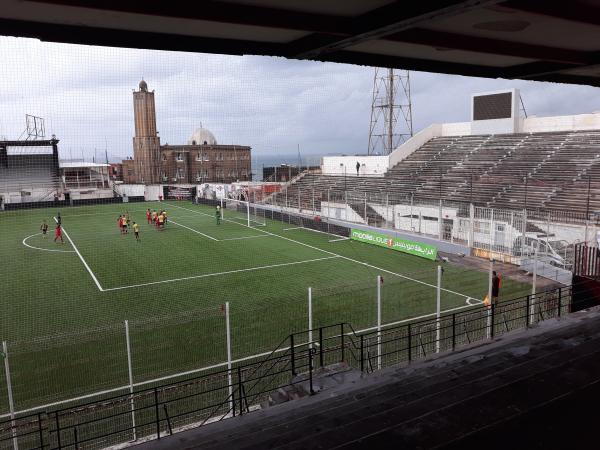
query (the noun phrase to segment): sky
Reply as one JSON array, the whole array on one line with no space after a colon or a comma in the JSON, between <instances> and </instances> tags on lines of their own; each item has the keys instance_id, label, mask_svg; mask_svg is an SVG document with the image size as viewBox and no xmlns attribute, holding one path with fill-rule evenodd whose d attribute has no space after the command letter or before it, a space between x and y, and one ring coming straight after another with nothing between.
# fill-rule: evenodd
<instances>
[{"instance_id":1,"label":"sky","mask_svg":"<svg viewBox=\"0 0 600 450\"><path fill-rule=\"evenodd\" d=\"M202 126L212 131L219 143L252 146L253 158L286 158L297 155L299 147L303 159L328 154L365 154L367 150L372 97L374 68L368 67L257 56L236 56L130 49L47 43L32 39L0 37L0 132L0 138L17 139L25 129L25 113L44 117L47 136L54 134L60 141L61 158L90 158L107 150L111 159L132 155L133 119L132 93L142 78L155 93L157 124L162 143L177 144L185 143L196 127ZM413 119L415 133L433 123L469 121L471 93L510 88L520 89L528 115L546 116L585 113L600 111L598 88L512 80L476 78L419 72L410 72Z\"/></svg>"}]
</instances>

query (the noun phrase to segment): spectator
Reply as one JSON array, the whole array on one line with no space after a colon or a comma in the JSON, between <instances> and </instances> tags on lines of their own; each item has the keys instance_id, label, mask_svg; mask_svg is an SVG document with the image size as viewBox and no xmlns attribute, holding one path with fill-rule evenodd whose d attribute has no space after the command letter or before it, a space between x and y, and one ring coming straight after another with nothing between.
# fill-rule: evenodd
<instances>
[{"instance_id":1,"label":"spectator","mask_svg":"<svg viewBox=\"0 0 600 450\"><path fill-rule=\"evenodd\" d=\"M497 275L496 271L492 271L492 304L497 306L499 294L501 282L501 279L499 275Z\"/></svg>"},{"instance_id":2,"label":"spectator","mask_svg":"<svg viewBox=\"0 0 600 450\"><path fill-rule=\"evenodd\" d=\"M357 176L359 176L360 164L361 163L357 161L356 166Z\"/></svg>"}]
</instances>

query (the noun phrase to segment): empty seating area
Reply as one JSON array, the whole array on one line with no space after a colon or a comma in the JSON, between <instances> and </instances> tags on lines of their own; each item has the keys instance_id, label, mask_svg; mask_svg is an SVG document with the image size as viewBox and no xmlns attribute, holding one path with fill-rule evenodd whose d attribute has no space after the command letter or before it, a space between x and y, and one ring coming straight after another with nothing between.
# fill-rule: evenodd
<instances>
[{"instance_id":1,"label":"empty seating area","mask_svg":"<svg viewBox=\"0 0 600 450\"><path fill-rule=\"evenodd\" d=\"M483 135L444 137L432 139L388 171L383 177L345 176L332 176L317 174L306 174L287 188L288 206L318 211L321 201L326 201L328 192L346 192L353 198L366 195L389 196L390 201L398 202L412 197L421 200L436 201L440 199L467 202L500 208L568 208L572 211L585 212L587 207L588 178L590 180L590 212L600 211L600 130L496 135ZM285 190L276 195L277 204L284 204Z\"/></svg>"},{"instance_id":2,"label":"empty seating area","mask_svg":"<svg viewBox=\"0 0 600 450\"><path fill-rule=\"evenodd\" d=\"M51 155L7 155L0 165L0 192L15 192L25 190L48 188L58 188L60 180L57 167Z\"/></svg>"}]
</instances>

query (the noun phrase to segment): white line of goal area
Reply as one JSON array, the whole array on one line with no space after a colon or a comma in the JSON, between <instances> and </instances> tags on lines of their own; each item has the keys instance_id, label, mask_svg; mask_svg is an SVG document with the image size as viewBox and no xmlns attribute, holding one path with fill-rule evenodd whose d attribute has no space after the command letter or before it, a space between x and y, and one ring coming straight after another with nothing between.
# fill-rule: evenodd
<instances>
[{"instance_id":1,"label":"white line of goal area","mask_svg":"<svg viewBox=\"0 0 600 450\"><path fill-rule=\"evenodd\" d=\"M20 415L29 414L33 412L67 404L74 403L93 398L124 391L128 392L131 387L130 385L125 385L64 400L54 402L14 412L15 415ZM226 361L219 363L194 369L144 381L133 383L133 387L137 388L191 375L193 375L215 369L226 367L230 364ZM263 352L233 360L230 363L235 364L245 362L289 350L290 346L277 349L274 351ZM434 312L429 314L393 322L382 324L382 330L394 326L418 320L434 317L438 314ZM473 308L474 305L466 305L441 311L441 315L469 308ZM354 331L360 333L377 330L377 326L367 328ZM308 342L294 344L294 348L306 346ZM11 413L0 414L0 419L9 418ZM344 334L351 335L352 331ZM318 346L318 342L313 343Z\"/></svg>"},{"instance_id":2,"label":"white line of goal area","mask_svg":"<svg viewBox=\"0 0 600 450\"><path fill-rule=\"evenodd\" d=\"M432 284L395 272L361 261L345 256L299 241L261 229L248 226L237 222L224 219L224 221L228 221L260 232L304 246L339 258L377 270L381 272L396 276L437 290L437 285ZM445 292L465 298L465 304L473 297L441 287L440 290ZM206 216L210 216L209 214L176 205L168 204L171 206Z\"/></svg>"},{"instance_id":3,"label":"white line of goal area","mask_svg":"<svg viewBox=\"0 0 600 450\"><path fill-rule=\"evenodd\" d=\"M75 252L79 257L85 267L91 276L98 289L102 292L104 290L93 272L81 254L71 238L64 227L60 227L62 228L62 232L66 236ZM58 223L57 217L53 217L56 223Z\"/></svg>"},{"instance_id":4,"label":"white line of goal area","mask_svg":"<svg viewBox=\"0 0 600 450\"><path fill-rule=\"evenodd\" d=\"M295 261L284 263L253 267L220 272L196 275L172 279L162 280L130 285L103 289L104 292L127 289L147 286L159 284L176 282L195 279L227 275L237 273L254 271L302 264L338 258L338 256L327 256L329 257L316 258L307 260Z\"/></svg>"}]
</instances>

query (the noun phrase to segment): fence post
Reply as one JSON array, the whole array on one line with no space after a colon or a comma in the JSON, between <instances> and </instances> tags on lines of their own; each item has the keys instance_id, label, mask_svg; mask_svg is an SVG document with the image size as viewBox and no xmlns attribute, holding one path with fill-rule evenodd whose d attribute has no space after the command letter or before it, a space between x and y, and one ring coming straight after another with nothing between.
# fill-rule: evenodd
<instances>
[{"instance_id":1,"label":"fence post","mask_svg":"<svg viewBox=\"0 0 600 450\"><path fill-rule=\"evenodd\" d=\"M8 397L9 409L11 420L11 433L13 437L13 446L14 450L18 450L18 439L16 434L15 425L15 411L13 395L11 377L8 351L7 342L3 340L2 345L2 355L4 359L5 376L6 380Z\"/></svg>"},{"instance_id":2,"label":"fence post","mask_svg":"<svg viewBox=\"0 0 600 450\"><path fill-rule=\"evenodd\" d=\"M377 360L378 370L381 370L382 360L381 356L382 352L381 343L381 332L382 316L381 293L381 277L379 274L376 279L377 283L377 338L378 358Z\"/></svg>"},{"instance_id":3,"label":"fence post","mask_svg":"<svg viewBox=\"0 0 600 450\"><path fill-rule=\"evenodd\" d=\"M295 363L295 350L294 335L293 333L289 335L290 339L290 349L291 355L290 353L291 359L291 368L292 376L296 376Z\"/></svg>"},{"instance_id":4,"label":"fence post","mask_svg":"<svg viewBox=\"0 0 600 450\"><path fill-rule=\"evenodd\" d=\"M308 286L308 328L309 350L312 350L313 346L313 325L312 302L312 288Z\"/></svg>"},{"instance_id":5,"label":"fence post","mask_svg":"<svg viewBox=\"0 0 600 450\"><path fill-rule=\"evenodd\" d=\"M389 216L390 218L389 211L389 193L386 193L386 214L385 221L386 225L385 228L390 228L389 223ZM393 213L392 216L393 218ZM393 226L392 227L393 229Z\"/></svg>"},{"instance_id":6,"label":"fence post","mask_svg":"<svg viewBox=\"0 0 600 450\"><path fill-rule=\"evenodd\" d=\"M442 267L438 264L437 271L437 278L436 301L436 353L440 353L441 343L440 344L441 337L441 322L440 324L441 316L441 293L442 271Z\"/></svg>"},{"instance_id":7,"label":"fence post","mask_svg":"<svg viewBox=\"0 0 600 450\"><path fill-rule=\"evenodd\" d=\"M133 394L134 390L133 378L132 363L132 357L130 336L128 320L123 321L125 325L125 329L127 352L128 369L129 383L129 388L131 396L130 401L131 417L133 433L133 440L136 441L137 439L137 435L135 415L135 407Z\"/></svg>"},{"instance_id":8,"label":"fence post","mask_svg":"<svg viewBox=\"0 0 600 450\"><path fill-rule=\"evenodd\" d=\"M323 367L324 363L323 344L323 329L321 326L319 329L319 350L320 366Z\"/></svg>"},{"instance_id":9,"label":"fence post","mask_svg":"<svg viewBox=\"0 0 600 450\"><path fill-rule=\"evenodd\" d=\"M561 316L561 312L562 304L561 306L562 300L561 302L562 293L562 289L560 286L558 289L558 305L557 316L559 317Z\"/></svg>"},{"instance_id":10,"label":"fence post","mask_svg":"<svg viewBox=\"0 0 600 450\"><path fill-rule=\"evenodd\" d=\"M536 246L534 254L533 269L532 292L530 308L530 323L533 324L535 320L535 313L536 295L537 273L538 258L539 240L536 241Z\"/></svg>"},{"instance_id":11,"label":"fence post","mask_svg":"<svg viewBox=\"0 0 600 450\"><path fill-rule=\"evenodd\" d=\"M442 216L442 199L440 198L439 202L438 221L438 232L439 236L438 237L440 241L443 239L443 235Z\"/></svg>"},{"instance_id":12,"label":"fence post","mask_svg":"<svg viewBox=\"0 0 600 450\"><path fill-rule=\"evenodd\" d=\"M493 270L493 266L494 260L490 259L489 271L488 280L488 300L490 303L490 307L493 302L492 299ZM487 312L487 319L486 334L488 339L491 339L491 309L488 305Z\"/></svg>"},{"instance_id":13,"label":"fence post","mask_svg":"<svg viewBox=\"0 0 600 450\"><path fill-rule=\"evenodd\" d=\"M313 382L313 352L312 348L309 348L308 352L309 360L309 387L310 395L314 395Z\"/></svg>"},{"instance_id":14,"label":"fence post","mask_svg":"<svg viewBox=\"0 0 600 450\"><path fill-rule=\"evenodd\" d=\"M364 371L364 335L361 334L360 337L360 363L361 373L365 372Z\"/></svg>"},{"instance_id":15,"label":"fence post","mask_svg":"<svg viewBox=\"0 0 600 450\"><path fill-rule=\"evenodd\" d=\"M474 226L475 208L473 204L471 202L469 210L469 227L468 242L468 246L469 248L473 248L474 242Z\"/></svg>"},{"instance_id":16,"label":"fence post","mask_svg":"<svg viewBox=\"0 0 600 450\"><path fill-rule=\"evenodd\" d=\"M413 205L414 199L413 194L411 194L410 203L410 231L413 232L414 232L413 221ZM395 221L395 215L394 218L394 227L396 226Z\"/></svg>"},{"instance_id":17,"label":"fence post","mask_svg":"<svg viewBox=\"0 0 600 450\"><path fill-rule=\"evenodd\" d=\"M44 449L45 448L44 441L43 432L43 428L41 416L41 412L37 414L38 420L38 429L39 437L40 449Z\"/></svg>"},{"instance_id":18,"label":"fence post","mask_svg":"<svg viewBox=\"0 0 600 450\"><path fill-rule=\"evenodd\" d=\"M526 320L526 327L529 327L529 322L530 316L529 312L530 308L530 297L529 293L526 297L526 316L525 314Z\"/></svg>"},{"instance_id":19,"label":"fence post","mask_svg":"<svg viewBox=\"0 0 600 450\"><path fill-rule=\"evenodd\" d=\"M452 316L452 349L454 352L456 345L456 334L455 330L456 322L456 313L453 313Z\"/></svg>"},{"instance_id":20,"label":"fence post","mask_svg":"<svg viewBox=\"0 0 600 450\"><path fill-rule=\"evenodd\" d=\"M408 362L411 362L412 358L412 334L411 323L409 323L408 326Z\"/></svg>"},{"instance_id":21,"label":"fence post","mask_svg":"<svg viewBox=\"0 0 600 450\"><path fill-rule=\"evenodd\" d=\"M345 350L344 343L345 345L344 332L344 323L342 323L340 324L341 332L341 360L342 362L345 361Z\"/></svg>"},{"instance_id":22,"label":"fence post","mask_svg":"<svg viewBox=\"0 0 600 450\"><path fill-rule=\"evenodd\" d=\"M240 407L240 415L243 415L243 401L244 403L243 390L242 381L241 368L239 365L237 368L238 380L238 384Z\"/></svg>"},{"instance_id":23,"label":"fence post","mask_svg":"<svg viewBox=\"0 0 600 450\"><path fill-rule=\"evenodd\" d=\"M367 208L367 193L365 190L364 197L364 212L365 224L368 225L369 225L368 221Z\"/></svg>"},{"instance_id":24,"label":"fence post","mask_svg":"<svg viewBox=\"0 0 600 450\"><path fill-rule=\"evenodd\" d=\"M493 338L494 336L494 324L495 310L495 306L496 306L493 302L490 306L492 307L490 308L491 314L491 320L490 337Z\"/></svg>"},{"instance_id":25,"label":"fence post","mask_svg":"<svg viewBox=\"0 0 600 450\"><path fill-rule=\"evenodd\" d=\"M230 315L230 306L228 301L225 304L226 336L227 354L228 381L228 386L229 398L230 410L234 409L233 398L232 372L232 361L231 338Z\"/></svg>"},{"instance_id":26,"label":"fence post","mask_svg":"<svg viewBox=\"0 0 600 450\"><path fill-rule=\"evenodd\" d=\"M58 411L56 411L55 414L55 423L56 427L57 441L58 449L61 450L62 450L61 434L60 423L58 415Z\"/></svg>"},{"instance_id":27,"label":"fence post","mask_svg":"<svg viewBox=\"0 0 600 450\"><path fill-rule=\"evenodd\" d=\"M158 439L160 439L160 421L159 412L158 395L157 388L154 388L155 411L156 428L157 438Z\"/></svg>"}]
</instances>

